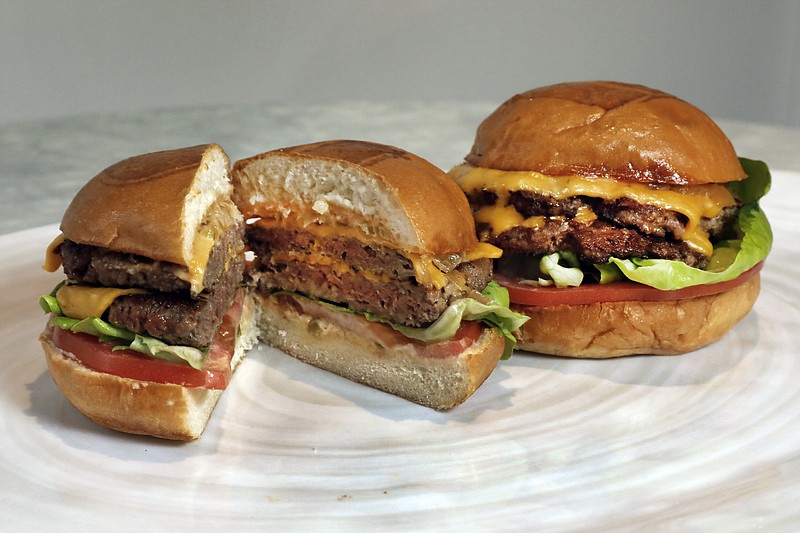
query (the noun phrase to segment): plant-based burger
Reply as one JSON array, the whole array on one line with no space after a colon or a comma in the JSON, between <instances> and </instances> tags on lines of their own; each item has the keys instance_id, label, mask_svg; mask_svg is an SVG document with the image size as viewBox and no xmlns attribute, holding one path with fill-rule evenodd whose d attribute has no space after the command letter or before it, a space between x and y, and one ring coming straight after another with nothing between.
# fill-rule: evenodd
<instances>
[{"instance_id":1,"label":"plant-based burger","mask_svg":"<svg viewBox=\"0 0 800 533\"><path fill-rule=\"evenodd\" d=\"M511 97L481 123L466 161L450 172L469 198L480 239L503 249L503 257L495 263L495 278L509 289L513 309L532 317L519 332L521 349L562 356L601 358L635 354L676 354L694 350L720 338L749 312L759 292L759 270L770 249L773 235L757 200L769 190L770 176L765 163L738 158L728 138L705 113L684 101L663 92L638 85L610 82L574 82L542 87Z\"/></svg>"},{"instance_id":2,"label":"plant-based burger","mask_svg":"<svg viewBox=\"0 0 800 533\"><path fill-rule=\"evenodd\" d=\"M462 403L482 384L504 354L509 356L514 340L512 332L527 319L508 310L507 292L491 281L493 259L501 253L495 246L478 242L468 203L460 188L444 172L419 157L398 148L360 141L331 141L270 151L235 163L232 172L236 204L249 221L245 242L256 258L246 274L260 309L262 339L303 361L353 380L435 409L447 409Z\"/></svg>"},{"instance_id":3,"label":"plant-based burger","mask_svg":"<svg viewBox=\"0 0 800 533\"><path fill-rule=\"evenodd\" d=\"M90 180L77 194L63 216L60 235L49 248L44 268L54 272L62 264L66 279L39 302L51 318L40 338L52 377L68 400L89 418L114 430L180 440L196 439L205 428L210 415L246 349L255 344L254 317L251 302L241 287L244 259L244 220L232 200L228 157L220 147L212 144L139 155L112 165Z\"/></svg>"}]
</instances>

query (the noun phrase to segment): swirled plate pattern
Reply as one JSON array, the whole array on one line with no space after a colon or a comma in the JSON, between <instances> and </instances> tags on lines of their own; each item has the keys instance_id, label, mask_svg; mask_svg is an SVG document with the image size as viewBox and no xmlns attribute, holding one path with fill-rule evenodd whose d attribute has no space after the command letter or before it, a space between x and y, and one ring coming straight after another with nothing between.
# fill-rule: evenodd
<instances>
[{"instance_id":1,"label":"swirled plate pattern","mask_svg":"<svg viewBox=\"0 0 800 533\"><path fill-rule=\"evenodd\" d=\"M0 237L2 300L0 314L0 515L7 530L229 530L461 530L610 531L625 530L724 531L792 531L800 529L800 295L797 280L800 251L800 215L794 205L800 196L800 174L775 171L773 190L763 203L775 231L775 246L762 273L762 292L752 312L720 342L694 353L675 357L634 357L602 361L571 360L518 353L503 363L466 404L444 414L432 411L304 365L272 348L260 347L243 362L199 442L180 444L115 433L92 424L67 403L49 377L36 337L45 322L36 302L58 280L39 269L44 249L58 230L52 225Z\"/></svg>"}]
</instances>

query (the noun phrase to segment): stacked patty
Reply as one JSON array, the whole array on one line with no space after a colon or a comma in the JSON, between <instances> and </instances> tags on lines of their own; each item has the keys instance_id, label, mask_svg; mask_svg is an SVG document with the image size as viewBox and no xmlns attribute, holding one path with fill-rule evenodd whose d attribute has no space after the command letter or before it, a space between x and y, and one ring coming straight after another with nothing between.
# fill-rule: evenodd
<instances>
[{"instance_id":1,"label":"stacked patty","mask_svg":"<svg viewBox=\"0 0 800 533\"><path fill-rule=\"evenodd\" d=\"M277 227L266 227L256 224L248 227L246 238L257 259L248 273L252 282L262 291L284 290L297 292L332 302L346 304L353 310L378 314L394 322L415 327L425 326L437 319L453 300L477 293L487 286L492 274L491 260L486 258L464 263L457 255L436 259L436 266L447 275L448 283L440 288L428 287L418 283L413 263L406 257L394 249L373 244L367 244L355 238L341 235L321 236L306 230Z\"/></svg>"},{"instance_id":2,"label":"stacked patty","mask_svg":"<svg viewBox=\"0 0 800 533\"><path fill-rule=\"evenodd\" d=\"M575 253L582 263L593 264L606 263L610 257L667 259L681 261L691 266L703 266L709 257L686 243L682 238L686 229L687 219L682 214L652 205L641 204L629 198L608 199L579 196L557 199L531 191L514 191L509 194L507 205L513 207L523 218L544 217L536 227L516 226L495 234L489 224L477 222L477 229L481 238L503 249L507 255L520 254L540 255L567 251ZM700 220L700 228L708 233L711 239L718 239L728 231L738 212L738 207L730 206L723 209L714 217ZM468 196L474 211L496 203L498 198L493 192L484 190Z\"/></svg>"},{"instance_id":3,"label":"stacked patty","mask_svg":"<svg viewBox=\"0 0 800 533\"><path fill-rule=\"evenodd\" d=\"M243 254L244 224L238 224L231 227L214 245L205 269L202 292L196 296L190 295L190 285L186 278L186 267L133 254L128 254L66 240L61 245L60 250L65 274L70 282L105 287L125 287L146 289L148 293L122 296L115 299L108 311L108 320L111 324L139 334L147 334L171 344L190 346L202 349L209 347L242 277L244 263Z\"/></svg>"}]
</instances>

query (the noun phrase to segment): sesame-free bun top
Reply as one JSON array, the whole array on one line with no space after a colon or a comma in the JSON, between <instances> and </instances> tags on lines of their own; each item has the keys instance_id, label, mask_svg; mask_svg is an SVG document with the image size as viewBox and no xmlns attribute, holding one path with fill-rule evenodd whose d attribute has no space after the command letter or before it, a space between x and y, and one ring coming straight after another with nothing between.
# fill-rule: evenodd
<instances>
[{"instance_id":1,"label":"sesame-free bun top","mask_svg":"<svg viewBox=\"0 0 800 533\"><path fill-rule=\"evenodd\" d=\"M623 181L683 185L722 183L743 179L745 175L730 141L710 117L694 106L667 93L639 85L604 81L563 83L539 88L516 95L504 103L482 122L478 129L473 147L466 159L473 166L512 171L532 171L555 176L562 175L609 176Z\"/></svg>"},{"instance_id":2,"label":"sesame-free bun top","mask_svg":"<svg viewBox=\"0 0 800 533\"><path fill-rule=\"evenodd\" d=\"M88 182L76 195L63 216L60 229L66 238L76 242L144 256L187 266L192 261L197 230L210 219L224 214L230 218L232 209L208 211L215 202L229 200L232 190L228 175L230 162L223 149L214 143L145 154L132 157L111 165Z\"/></svg>"},{"instance_id":3,"label":"sesame-free bun top","mask_svg":"<svg viewBox=\"0 0 800 533\"><path fill-rule=\"evenodd\" d=\"M234 200L245 217L262 217L304 225L314 224L360 230L365 238L388 244L397 249L437 255L471 250L478 244L470 208L464 194L449 175L424 159L399 148L375 143L351 140L334 140L280 149L235 162L231 174L234 185Z\"/></svg>"}]
</instances>

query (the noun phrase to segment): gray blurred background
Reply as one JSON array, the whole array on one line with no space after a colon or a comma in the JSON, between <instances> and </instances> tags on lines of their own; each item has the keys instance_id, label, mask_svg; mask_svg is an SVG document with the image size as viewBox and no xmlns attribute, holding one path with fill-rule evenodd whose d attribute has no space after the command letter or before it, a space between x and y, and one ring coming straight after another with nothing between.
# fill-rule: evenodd
<instances>
[{"instance_id":1,"label":"gray blurred background","mask_svg":"<svg viewBox=\"0 0 800 533\"><path fill-rule=\"evenodd\" d=\"M800 0L640 0L484 1L470 0L342 1L140 0L133 2L91 0L59 1L0 0L0 124L89 113L113 113L197 105L265 102L320 103L335 101L481 101L498 103L523 90L560 81L591 79L609 79L641 83L671 92L699 106L713 117L800 126Z\"/></svg>"}]
</instances>

